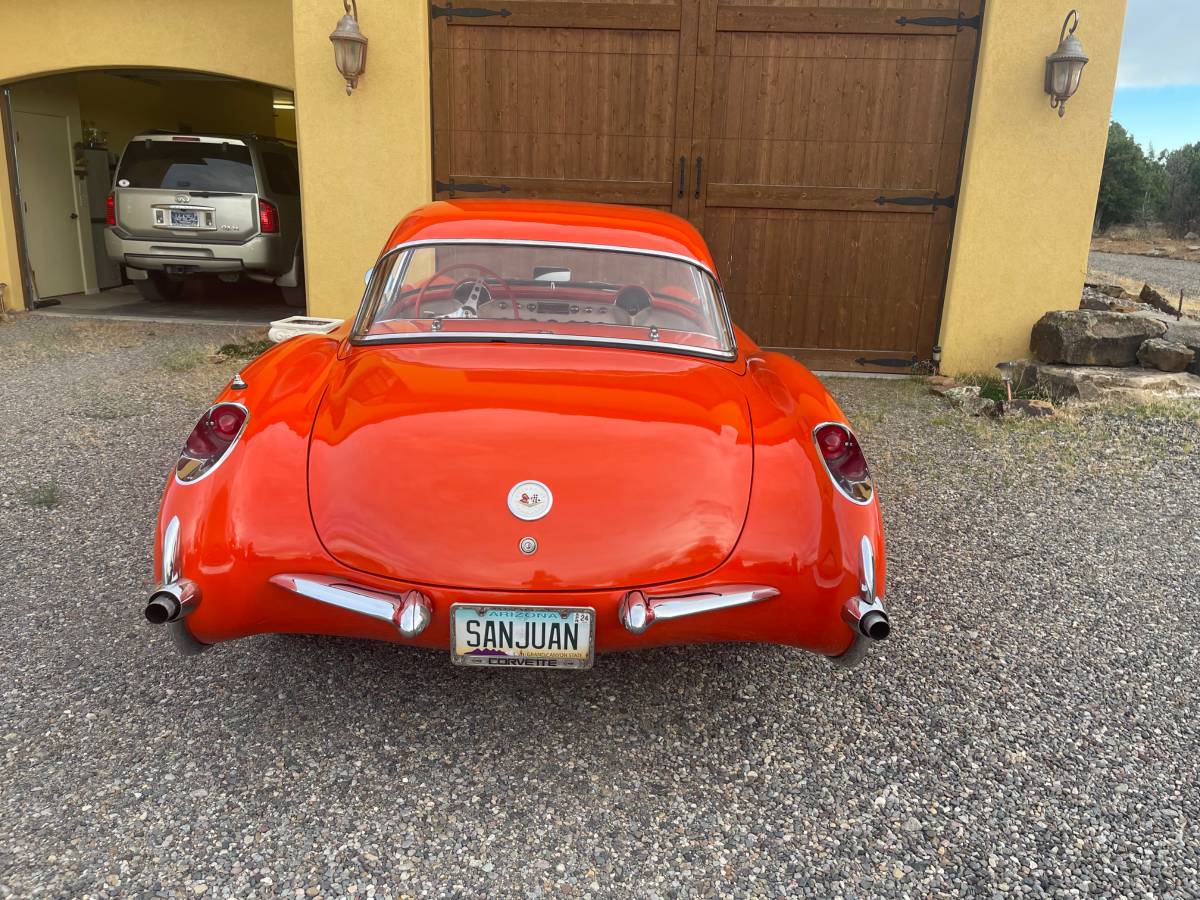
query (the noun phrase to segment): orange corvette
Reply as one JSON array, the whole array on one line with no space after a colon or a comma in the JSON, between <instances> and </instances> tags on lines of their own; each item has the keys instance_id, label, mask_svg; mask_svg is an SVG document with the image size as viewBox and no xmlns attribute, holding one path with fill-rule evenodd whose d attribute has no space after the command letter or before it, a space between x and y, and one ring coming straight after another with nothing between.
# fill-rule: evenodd
<instances>
[{"instance_id":1,"label":"orange corvette","mask_svg":"<svg viewBox=\"0 0 1200 900\"><path fill-rule=\"evenodd\" d=\"M792 358L762 350L730 322L713 260L697 231L673 215L641 209L567 202L466 201L430 203L397 225L371 272L356 320L330 334L295 337L267 351L233 379L189 435L162 501L155 549L159 580L144 614L153 625L165 625L184 652L257 633L302 632L369 638L448 651L454 664L586 668L599 651L718 641L781 642L852 664L891 629L883 595L884 561L881 516L863 452L839 408L817 379Z\"/></svg>"}]
</instances>

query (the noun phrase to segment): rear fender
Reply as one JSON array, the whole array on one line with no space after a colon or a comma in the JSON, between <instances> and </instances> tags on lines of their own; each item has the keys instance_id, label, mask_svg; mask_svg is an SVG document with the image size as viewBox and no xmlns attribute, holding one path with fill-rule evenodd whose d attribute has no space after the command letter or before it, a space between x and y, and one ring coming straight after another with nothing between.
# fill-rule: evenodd
<instances>
[{"instance_id":1,"label":"rear fender","mask_svg":"<svg viewBox=\"0 0 1200 900\"><path fill-rule=\"evenodd\" d=\"M216 400L242 403L249 411L246 428L225 459L210 474L193 483L179 483L171 472L161 506L155 548L155 573L161 572L162 532L171 518L180 518L179 555L182 576L195 580L211 602L201 602L188 619L188 628L203 641L208 627L219 621L222 629L254 614L254 610L236 608L245 592L231 591L221 598L220 582L236 571L244 574L258 558L328 559L314 532L307 501L306 478L307 452L311 426L332 367L336 365L340 333L329 335L308 335L292 338L265 353L239 373L245 388L227 387Z\"/></svg>"}]
</instances>

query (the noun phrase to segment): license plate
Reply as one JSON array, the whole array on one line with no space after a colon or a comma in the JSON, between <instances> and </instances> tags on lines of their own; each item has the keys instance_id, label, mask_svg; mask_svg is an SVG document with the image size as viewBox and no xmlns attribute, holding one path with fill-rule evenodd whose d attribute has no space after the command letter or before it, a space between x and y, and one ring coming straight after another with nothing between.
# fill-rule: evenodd
<instances>
[{"instance_id":1,"label":"license plate","mask_svg":"<svg viewBox=\"0 0 1200 900\"><path fill-rule=\"evenodd\" d=\"M593 664L595 612L592 608L570 607L531 607L454 604L451 608L452 662L459 665L490 666L514 666L582 669Z\"/></svg>"},{"instance_id":2,"label":"license plate","mask_svg":"<svg viewBox=\"0 0 1200 900\"><path fill-rule=\"evenodd\" d=\"M194 210L184 209L170 209L170 224L174 227L198 227L200 223L199 212Z\"/></svg>"}]
</instances>

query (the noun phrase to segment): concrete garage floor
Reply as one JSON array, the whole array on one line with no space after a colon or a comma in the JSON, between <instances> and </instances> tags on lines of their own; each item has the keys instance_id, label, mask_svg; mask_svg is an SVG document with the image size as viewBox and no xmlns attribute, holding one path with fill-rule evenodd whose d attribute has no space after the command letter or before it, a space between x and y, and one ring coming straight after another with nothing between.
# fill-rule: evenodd
<instances>
[{"instance_id":1,"label":"concrete garage floor","mask_svg":"<svg viewBox=\"0 0 1200 900\"><path fill-rule=\"evenodd\" d=\"M859 669L843 673L806 654L772 646L715 646L602 656L590 673L486 672L453 668L443 654L347 640L261 637L182 659L142 619L154 515L165 475L193 420L238 363L208 363L208 349L244 332L189 326L136 326L27 316L1 328L0 507L0 739L0 896L578 896L582 897L1195 896L1200 889L1200 735L1195 716L1200 666L1200 410L1179 406L1093 410L1066 420L994 423L962 418L910 381L830 380L861 433L884 501L894 637Z\"/></svg>"},{"instance_id":2,"label":"concrete garage floor","mask_svg":"<svg viewBox=\"0 0 1200 900\"><path fill-rule=\"evenodd\" d=\"M272 321L303 312L284 303L276 287L245 280L230 284L223 283L214 278L189 280L182 296L177 300L154 302L144 300L133 285L125 285L92 294L75 294L57 298L61 303L39 309L39 314L55 316L73 316L125 318L143 321L160 321L199 320L219 324L265 325Z\"/></svg>"}]
</instances>

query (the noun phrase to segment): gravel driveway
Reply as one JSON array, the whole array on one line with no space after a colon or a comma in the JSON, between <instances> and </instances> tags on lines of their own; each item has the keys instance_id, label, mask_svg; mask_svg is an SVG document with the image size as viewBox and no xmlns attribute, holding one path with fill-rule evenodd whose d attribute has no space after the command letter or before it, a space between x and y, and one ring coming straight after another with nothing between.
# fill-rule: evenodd
<instances>
[{"instance_id":1,"label":"gravel driveway","mask_svg":"<svg viewBox=\"0 0 1200 900\"><path fill-rule=\"evenodd\" d=\"M1186 296L1194 300L1200 296L1200 262L1100 252L1089 253L1089 273L1114 275L1118 277L1149 284L1173 301L1178 299L1180 289L1184 290Z\"/></svg>"},{"instance_id":2,"label":"gravel driveway","mask_svg":"<svg viewBox=\"0 0 1200 900\"><path fill-rule=\"evenodd\" d=\"M0 685L0 896L35 896L515 896L1125 896L1200 896L1200 737L1196 719L1200 661L1200 415L1181 407L1094 411L1064 422L991 423L963 419L909 381L835 380L832 386L861 431L884 500L894 637L859 669L843 673L802 652L767 646L721 646L602 656L590 673L498 672L453 668L443 654L337 639L260 637L183 659L142 620L153 521L164 476L195 416L237 363L209 363L197 348L229 339L215 327L88 324L33 316L0 328L0 535Z\"/></svg>"}]
</instances>

